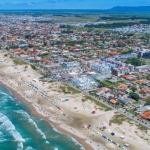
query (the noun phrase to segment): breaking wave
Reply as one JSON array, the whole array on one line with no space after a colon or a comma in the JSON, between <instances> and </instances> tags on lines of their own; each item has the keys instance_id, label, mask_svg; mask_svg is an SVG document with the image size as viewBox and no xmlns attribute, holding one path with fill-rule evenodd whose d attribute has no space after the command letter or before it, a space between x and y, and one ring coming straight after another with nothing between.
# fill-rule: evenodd
<instances>
[{"instance_id":1,"label":"breaking wave","mask_svg":"<svg viewBox=\"0 0 150 150\"><path fill-rule=\"evenodd\" d=\"M26 117L27 118L29 123L34 126L37 132L41 135L43 139L46 139L46 137L44 133L39 129L37 125L33 120L28 114L29 113L27 113L22 110L18 110L20 111L14 111L20 113Z\"/></svg>"},{"instance_id":2,"label":"breaking wave","mask_svg":"<svg viewBox=\"0 0 150 150\"><path fill-rule=\"evenodd\" d=\"M20 150L23 149L23 142L25 142L25 141L20 134L16 129L15 127L9 119L8 117L1 113L0 114L0 125L1 123L0 128L3 129L9 133L13 138L17 143L18 141L18 149L16 150Z\"/></svg>"}]
</instances>

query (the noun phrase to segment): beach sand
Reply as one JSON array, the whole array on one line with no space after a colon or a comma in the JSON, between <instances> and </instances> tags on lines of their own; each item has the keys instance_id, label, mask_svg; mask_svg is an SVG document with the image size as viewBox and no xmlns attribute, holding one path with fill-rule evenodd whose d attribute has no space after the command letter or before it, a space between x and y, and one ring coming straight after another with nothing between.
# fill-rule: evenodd
<instances>
[{"instance_id":1,"label":"beach sand","mask_svg":"<svg viewBox=\"0 0 150 150\"><path fill-rule=\"evenodd\" d=\"M22 100L28 105L30 109L32 114L37 116L45 120L55 127L59 131L64 134L69 135L73 137L87 150L116 150L120 149L115 144L104 138L100 135L103 135L108 138L124 147L125 149L132 150L146 150L150 149L150 130L142 131L137 127L135 122L130 123L125 121L118 125L113 122L110 126L110 121L116 114L115 110L106 111L89 100L85 100L85 96L81 93L74 94L70 91L66 93L63 92L64 88L67 92L67 88L64 84L57 82L51 82L53 83L39 81L35 81L32 79L38 79L42 76L34 70L27 64L28 68L25 69L25 65L15 65L12 60L9 56L5 57L1 52L0 58L3 58L0 64L0 82L6 87L10 89L15 96ZM124 144L129 143L129 147L125 148ZM92 114L92 111L96 111L96 114ZM114 131L115 136L110 135ZM105 125L106 129L102 130L102 129ZM124 135L124 139L119 138Z\"/></svg>"}]
</instances>

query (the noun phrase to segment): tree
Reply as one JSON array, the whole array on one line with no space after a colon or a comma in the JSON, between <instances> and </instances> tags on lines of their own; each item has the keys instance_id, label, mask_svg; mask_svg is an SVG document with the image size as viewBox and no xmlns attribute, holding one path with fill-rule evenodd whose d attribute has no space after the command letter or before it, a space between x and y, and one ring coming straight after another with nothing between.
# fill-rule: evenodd
<instances>
[{"instance_id":1,"label":"tree","mask_svg":"<svg viewBox=\"0 0 150 150\"><path fill-rule=\"evenodd\" d=\"M144 64L146 63L141 60L137 58L133 58L131 59L127 59L126 63L129 64L134 65L132 66L137 66L146 65Z\"/></svg>"},{"instance_id":2,"label":"tree","mask_svg":"<svg viewBox=\"0 0 150 150\"><path fill-rule=\"evenodd\" d=\"M33 65L31 65L31 68L34 70L36 70L36 67Z\"/></svg>"},{"instance_id":3,"label":"tree","mask_svg":"<svg viewBox=\"0 0 150 150\"><path fill-rule=\"evenodd\" d=\"M137 101L138 101L140 97L139 96L139 95L134 92L130 92L129 95L129 97Z\"/></svg>"},{"instance_id":4,"label":"tree","mask_svg":"<svg viewBox=\"0 0 150 150\"><path fill-rule=\"evenodd\" d=\"M147 105L150 105L150 97L146 99L145 107Z\"/></svg>"},{"instance_id":5,"label":"tree","mask_svg":"<svg viewBox=\"0 0 150 150\"><path fill-rule=\"evenodd\" d=\"M134 92L138 89L134 87L131 87L131 90Z\"/></svg>"}]
</instances>

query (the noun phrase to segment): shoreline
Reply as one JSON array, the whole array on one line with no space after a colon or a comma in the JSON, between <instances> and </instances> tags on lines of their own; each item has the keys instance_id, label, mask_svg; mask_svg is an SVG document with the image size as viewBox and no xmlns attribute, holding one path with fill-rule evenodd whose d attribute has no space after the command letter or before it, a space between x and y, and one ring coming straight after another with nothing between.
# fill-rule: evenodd
<instances>
[{"instance_id":1,"label":"shoreline","mask_svg":"<svg viewBox=\"0 0 150 150\"><path fill-rule=\"evenodd\" d=\"M71 137L69 138L74 138L78 143L78 144L86 150L94 150L92 146L91 145L86 143L85 141L86 139L81 138L76 135L75 135L68 131L60 127L61 124L53 123L55 122L49 121L51 120L41 114L37 112L37 110L32 106L32 102L30 102L27 100L19 93L11 87L7 85L7 84L2 81L0 81L0 85L1 85L10 91L13 95L15 97L19 100L26 104L26 105L28 108L30 112L29 113L34 116L44 120L45 121L51 126L55 128L56 128L56 132L60 132L58 133Z\"/></svg>"},{"instance_id":2,"label":"shoreline","mask_svg":"<svg viewBox=\"0 0 150 150\"><path fill-rule=\"evenodd\" d=\"M66 135L70 139L79 145L86 150L117 150L121 147L125 150L141 149L146 150L150 147L149 141L150 130L144 130L140 129L138 125L134 122L123 116L125 120L118 124L120 114L116 111L112 110L107 112L105 107L96 104L88 98L82 93L76 93L66 85L60 82L51 82L39 80L43 76L31 68L31 66L19 65L14 65L12 59L7 57L3 58L4 54L1 55L2 60L1 63L0 84L9 90L21 103L25 103L25 106L30 115L41 119L46 122L55 130L55 129L63 135ZM124 147L127 142L130 146L128 148ZM111 132L115 133L115 136L112 136ZM114 119L115 123L110 124ZM91 113L95 110L95 114ZM33 80L37 79L38 82Z\"/></svg>"}]
</instances>

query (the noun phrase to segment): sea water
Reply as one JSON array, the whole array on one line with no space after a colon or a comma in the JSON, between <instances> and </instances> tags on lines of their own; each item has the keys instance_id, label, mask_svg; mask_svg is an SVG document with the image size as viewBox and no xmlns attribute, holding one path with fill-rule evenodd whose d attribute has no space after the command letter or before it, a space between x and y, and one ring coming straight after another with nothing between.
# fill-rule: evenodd
<instances>
[{"instance_id":1,"label":"sea water","mask_svg":"<svg viewBox=\"0 0 150 150\"><path fill-rule=\"evenodd\" d=\"M48 123L41 119L31 115L29 110L26 104L25 104L14 96L9 90L2 86L0 86L0 150L79 150L84 148L80 145L80 144L76 142L76 140L71 137L62 134L58 132L57 131L54 127L48 124Z\"/></svg>"}]
</instances>

